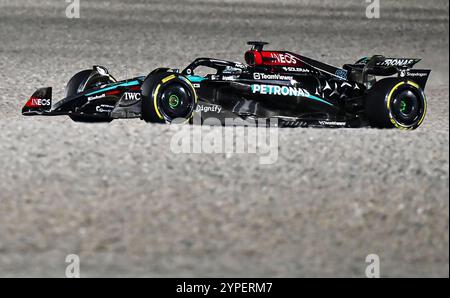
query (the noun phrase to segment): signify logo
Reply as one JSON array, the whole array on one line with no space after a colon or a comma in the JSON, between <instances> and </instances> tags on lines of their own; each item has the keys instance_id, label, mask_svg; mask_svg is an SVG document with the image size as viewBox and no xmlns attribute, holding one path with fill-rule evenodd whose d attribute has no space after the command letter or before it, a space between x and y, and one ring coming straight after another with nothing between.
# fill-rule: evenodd
<instances>
[{"instance_id":1,"label":"signify logo","mask_svg":"<svg viewBox=\"0 0 450 298\"><path fill-rule=\"evenodd\" d=\"M196 107L196 112L211 112L220 113L222 109L223 108L219 105L204 105L198 104Z\"/></svg>"},{"instance_id":2,"label":"signify logo","mask_svg":"<svg viewBox=\"0 0 450 298\"><path fill-rule=\"evenodd\" d=\"M301 88L284 86L273 85L253 84L251 87L252 93L255 93L271 95L290 96L294 96L309 97L310 93L306 90Z\"/></svg>"}]
</instances>

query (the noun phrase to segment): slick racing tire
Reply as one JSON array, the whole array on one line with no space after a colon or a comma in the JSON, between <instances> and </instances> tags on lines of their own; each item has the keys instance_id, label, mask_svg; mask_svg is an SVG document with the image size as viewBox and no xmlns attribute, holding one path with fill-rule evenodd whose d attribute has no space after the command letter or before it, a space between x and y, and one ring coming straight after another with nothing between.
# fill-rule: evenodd
<instances>
[{"instance_id":1,"label":"slick racing tire","mask_svg":"<svg viewBox=\"0 0 450 298\"><path fill-rule=\"evenodd\" d=\"M421 125L425 117L427 109L427 102L424 92L418 84L410 80L395 78L389 78L378 81L370 90L366 100L366 113L371 126L379 128L396 128L404 130L411 130L415 129Z\"/></svg>"},{"instance_id":2,"label":"slick racing tire","mask_svg":"<svg viewBox=\"0 0 450 298\"><path fill-rule=\"evenodd\" d=\"M148 122L171 123L176 119L176 123L187 122L191 119L197 103L197 97L196 92L193 86L187 78L180 74L167 72L150 74L145 80L142 86L142 119Z\"/></svg>"},{"instance_id":3,"label":"slick racing tire","mask_svg":"<svg viewBox=\"0 0 450 298\"><path fill-rule=\"evenodd\" d=\"M65 97L68 97L76 95L86 90L105 84L110 84L115 82L110 76L100 75L96 71L91 69L81 71L76 74L71 78L66 86L65 93Z\"/></svg>"}]
</instances>

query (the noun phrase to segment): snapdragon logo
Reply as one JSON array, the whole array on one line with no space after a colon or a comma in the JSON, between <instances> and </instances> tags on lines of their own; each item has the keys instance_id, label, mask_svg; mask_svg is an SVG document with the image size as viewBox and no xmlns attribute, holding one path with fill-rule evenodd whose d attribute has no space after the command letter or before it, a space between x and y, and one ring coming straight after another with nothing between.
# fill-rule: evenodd
<instances>
[{"instance_id":1,"label":"snapdragon logo","mask_svg":"<svg viewBox=\"0 0 450 298\"><path fill-rule=\"evenodd\" d=\"M253 94L254 93L268 95L292 96L310 97L310 93L306 90L301 88L284 86L272 85L256 84L254 84L250 86Z\"/></svg>"},{"instance_id":2,"label":"snapdragon logo","mask_svg":"<svg viewBox=\"0 0 450 298\"><path fill-rule=\"evenodd\" d=\"M230 157L235 154L256 154L259 158L259 164L264 165L274 164L278 158L278 128L276 127L279 122L275 119L260 119L246 120L231 118L223 120L225 125L223 127L222 120L212 117L201 120L201 113L194 114L193 125L181 124L175 124L183 122L176 119L170 125L170 130L175 131L170 141L170 149L173 154L219 154L224 153Z\"/></svg>"},{"instance_id":3,"label":"snapdragon logo","mask_svg":"<svg viewBox=\"0 0 450 298\"><path fill-rule=\"evenodd\" d=\"M424 77L428 75L427 73L423 72L407 72L406 75L410 77ZM404 74L403 76L405 76Z\"/></svg>"}]
</instances>

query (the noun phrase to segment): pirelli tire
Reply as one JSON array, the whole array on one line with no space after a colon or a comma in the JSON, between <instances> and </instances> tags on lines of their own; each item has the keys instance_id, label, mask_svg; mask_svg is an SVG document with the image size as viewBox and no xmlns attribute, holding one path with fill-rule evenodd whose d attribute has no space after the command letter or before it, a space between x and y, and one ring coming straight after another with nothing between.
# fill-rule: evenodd
<instances>
[{"instance_id":1,"label":"pirelli tire","mask_svg":"<svg viewBox=\"0 0 450 298\"><path fill-rule=\"evenodd\" d=\"M197 105L197 95L195 89L189 80L181 74L169 72L157 72L148 76L145 80L141 88L142 96L142 119L147 122L166 123L172 123L176 118L177 122L189 122Z\"/></svg>"},{"instance_id":2,"label":"pirelli tire","mask_svg":"<svg viewBox=\"0 0 450 298\"><path fill-rule=\"evenodd\" d=\"M417 128L423 123L427 110L427 101L423 90L418 84L411 80L396 78L388 78L378 81L370 90L366 99L366 112L369 122L372 127L383 128L396 128L404 130L412 130Z\"/></svg>"}]
</instances>

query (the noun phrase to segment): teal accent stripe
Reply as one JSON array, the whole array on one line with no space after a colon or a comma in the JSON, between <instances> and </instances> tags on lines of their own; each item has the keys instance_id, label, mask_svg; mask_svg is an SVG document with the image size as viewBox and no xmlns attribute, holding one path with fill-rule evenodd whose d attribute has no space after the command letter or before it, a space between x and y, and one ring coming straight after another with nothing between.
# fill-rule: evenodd
<instances>
[{"instance_id":1,"label":"teal accent stripe","mask_svg":"<svg viewBox=\"0 0 450 298\"><path fill-rule=\"evenodd\" d=\"M198 83L204 80L205 80L205 78L200 76L193 75L190 75L186 76L189 81L193 83Z\"/></svg>"},{"instance_id":2,"label":"teal accent stripe","mask_svg":"<svg viewBox=\"0 0 450 298\"><path fill-rule=\"evenodd\" d=\"M86 94L86 96L89 96L107 91L113 90L119 87L121 87L134 86L139 84L139 81L135 80L132 81L123 83L119 83L115 85L103 88L104 89L97 90L90 93Z\"/></svg>"},{"instance_id":3,"label":"teal accent stripe","mask_svg":"<svg viewBox=\"0 0 450 298\"><path fill-rule=\"evenodd\" d=\"M313 95L309 95L308 98L321 102L327 104L331 106L335 106L329 102L322 99Z\"/></svg>"}]
</instances>

